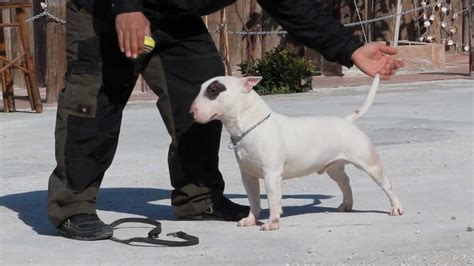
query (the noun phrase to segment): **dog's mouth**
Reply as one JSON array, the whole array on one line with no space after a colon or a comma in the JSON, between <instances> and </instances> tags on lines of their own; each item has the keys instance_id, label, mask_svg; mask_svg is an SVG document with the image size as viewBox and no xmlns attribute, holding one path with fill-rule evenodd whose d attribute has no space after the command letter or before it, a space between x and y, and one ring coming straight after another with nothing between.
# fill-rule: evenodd
<instances>
[{"instance_id":1,"label":"dog's mouth","mask_svg":"<svg viewBox=\"0 0 474 266\"><path fill-rule=\"evenodd\" d=\"M205 121L196 120L196 118L195 121L197 121L197 122L202 124L206 124L212 121L216 118L218 114L217 113L213 115L207 120Z\"/></svg>"}]
</instances>

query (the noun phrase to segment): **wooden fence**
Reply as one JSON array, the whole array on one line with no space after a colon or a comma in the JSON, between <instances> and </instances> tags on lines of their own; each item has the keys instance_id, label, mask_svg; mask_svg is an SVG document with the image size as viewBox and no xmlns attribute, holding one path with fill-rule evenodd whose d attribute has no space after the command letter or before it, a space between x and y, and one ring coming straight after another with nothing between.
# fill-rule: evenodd
<instances>
[{"instance_id":1,"label":"wooden fence","mask_svg":"<svg viewBox=\"0 0 474 266\"><path fill-rule=\"evenodd\" d=\"M469 14L470 0L452 0L448 12L455 13L460 12L454 21L448 16L446 29L442 29L440 12L427 8L426 12L428 19L432 15L436 16L428 29L423 27L423 18L419 11L406 14L401 17L399 40L413 41L427 41L426 39L420 40L420 35L432 36L432 43L447 43L450 37L454 44L447 47L447 50L462 52L469 43L470 38L469 29L470 18L465 16ZM275 31L282 30L280 26L270 19L258 6L254 0L239 1L233 6L228 7L223 11L211 15L207 17L209 31L216 31L223 22L227 30L232 32L239 31ZM229 59L233 71L237 70L236 65L243 60L250 58L258 58L263 54L279 44L286 45L293 49L302 48L288 35L271 35L244 37L240 35L229 35L223 38L221 34L213 33L214 40L221 50L227 45L223 41L228 43ZM395 14L397 9L397 0L342 0L340 1L331 1L339 11L340 20L344 24ZM395 33L395 18L374 22L351 28L352 32L366 42L376 41L393 41ZM420 7L420 1L402 1L402 10L408 10ZM449 33L448 26L455 29L455 33ZM242 17L247 27L242 26L240 17ZM309 53L306 49L299 53ZM223 20L222 12L226 12ZM436 6L437 11L441 8Z\"/></svg>"},{"instance_id":2,"label":"wooden fence","mask_svg":"<svg viewBox=\"0 0 474 266\"><path fill-rule=\"evenodd\" d=\"M305 48L297 43L288 35L254 35L250 36L234 34L224 34L222 30L233 32L240 31L277 31L282 30L258 5L256 0L240 0L223 10L207 16L203 18L209 29L216 44L224 58L229 72L236 73L238 69L237 65L243 60L250 58L260 58L262 54L279 45L284 45L304 56L316 58L315 52ZM34 49L36 60L39 84L47 87L47 102L53 102L57 100L57 93L63 86L62 78L66 68L65 55L65 26L46 19L40 19L30 24L31 32L34 32ZM423 25L420 11L402 15L399 40L419 41L420 35L433 36L431 42L440 43L447 42L449 37L455 44L446 49L460 52L469 44L470 36L469 28L470 20L470 11L461 12L457 18L449 21L456 30L453 34L441 29L440 12L433 12L429 9L425 12L428 16L435 15L431 26L427 32ZM397 6L397 0L334 0L327 2L335 5L335 14L340 17L342 23L354 22L396 13ZM394 41L395 19L389 19L350 28L353 33L368 41ZM65 0L45 0L48 5L48 11L61 18L65 18ZM470 0L451 0L450 5L450 12L459 12L470 7ZM9 38L2 38L2 42L10 53L15 53L14 32L9 32ZM421 2L417 0L403 1L403 11L417 7ZM32 0L34 4L34 10L31 14L41 13L40 0ZM10 18L10 14L3 12L3 19ZM145 87L144 82L138 82L141 86ZM16 86L21 86L20 81ZM427 3L435 2L432 0Z\"/></svg>"}]
</instances>

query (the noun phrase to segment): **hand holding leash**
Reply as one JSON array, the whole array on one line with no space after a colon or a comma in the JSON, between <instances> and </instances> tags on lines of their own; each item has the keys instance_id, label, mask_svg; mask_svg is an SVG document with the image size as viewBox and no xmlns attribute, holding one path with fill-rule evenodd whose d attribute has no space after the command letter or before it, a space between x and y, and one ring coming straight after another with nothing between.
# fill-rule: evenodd
<instances>
[{"instance_id":1,"label":"hand holding leash","mask_svg":"<svg viewBox=\"0 0 474 266\"><path fill-rule=\"evenodd\" d=\"M380 73L381 79L387 79L391 76L395 74L397 70L403 66L403 63L399 60L395 59L392 57L398 53L397 49L393 47L387 46L381 43L368 43L363 46L357 49L353 54L351 58L354 63L361 71L370 76L374 77L376 73Z\"/></svg>"}]
</instances>

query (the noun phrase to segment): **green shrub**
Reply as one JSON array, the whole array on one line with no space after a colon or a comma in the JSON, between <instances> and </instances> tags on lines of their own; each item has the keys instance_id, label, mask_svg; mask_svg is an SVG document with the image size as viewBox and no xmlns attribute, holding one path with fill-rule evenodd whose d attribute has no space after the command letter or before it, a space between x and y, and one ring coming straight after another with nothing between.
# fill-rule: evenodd
<instances>
[{"instance_id":1,"label":"green shrub","mask_svg":"<svg viewBox=\"0 0 474 266\"><path fill-rule=\"evenodd\" d=\"M311 90L312 76L316 74L312 62L303 58L299 58L296 54L290 52L283 47L278 47L264 54L263 59L253 60L247 60L238 65L243 76L262 76L262 80L254 89L260 94L279 94L286 93L305 92Z\"/></svg>"}]
</instances>

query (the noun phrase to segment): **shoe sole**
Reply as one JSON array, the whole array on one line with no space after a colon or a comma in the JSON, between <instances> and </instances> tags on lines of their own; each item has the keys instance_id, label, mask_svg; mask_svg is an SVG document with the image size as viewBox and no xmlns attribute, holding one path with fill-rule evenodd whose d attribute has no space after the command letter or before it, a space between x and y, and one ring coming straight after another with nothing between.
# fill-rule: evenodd
<instances>
[{"instance_id":1,"label":"shoe sole","mask_svg":"<svg viewBox=\"0 0 474 266\"><path fill-rule=\"evenodd\" d=\"M204 213L204 214L192 216L188 216L180 217L176 218L179 220L188 221L218 221L233 222L237 222L241 219L247 217L245 216L241 217L243 218L231 218L225 217L221 215L211 214Z\"/></svg>"},{"instance_id":2,"label":"shoe sole","mask_svg":"<svg viewBox=\"0 0 474 266\"><path fill-rule=\"evenodd\" d=\"M66 232L60 231L59 230L58 234L63 237L76 240L88 241L103 240L109 239L111 238L113 234L107 233L102 234L93 236L85 236L71 235Z\"/></svg>"},{"instance_id":3,"label":"shoe sole","mask_svg":"<svg viewBox=\"0 0 474 266\"><path fill-rule=\"evenodd\" d=\"M198 215L194 216L189 216L179 217L176 219L183 221L225 221L222 217L210 215Z\"/></svg>"}]
</instances>

